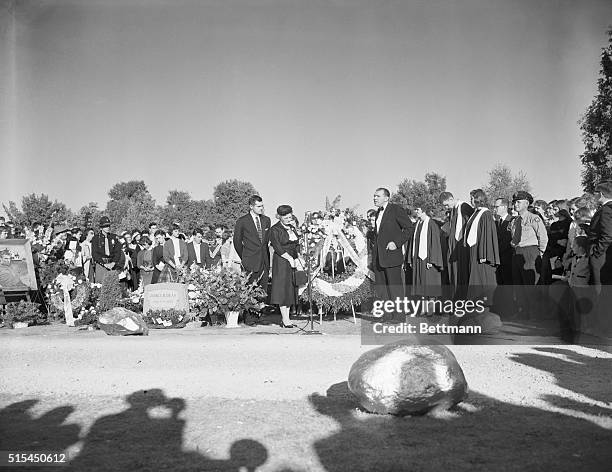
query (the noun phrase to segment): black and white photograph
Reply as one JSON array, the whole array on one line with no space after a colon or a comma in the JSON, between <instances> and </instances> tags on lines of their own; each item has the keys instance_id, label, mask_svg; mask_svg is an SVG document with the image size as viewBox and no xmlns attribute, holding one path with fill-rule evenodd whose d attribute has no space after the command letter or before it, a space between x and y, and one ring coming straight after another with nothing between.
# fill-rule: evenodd
<instances>
[{"instance_id":1,"label":"black and white photograph","mask_svg":"<svg viewBox=\"0 0 612 472\"><path fill-rule=\"evenodd\" d=\"M250 472L608 471L612 462L612 125L612 1L599 0L0 0L0 470L67 470L77 472L221 471Z\"/></svg>"}]
</instances>

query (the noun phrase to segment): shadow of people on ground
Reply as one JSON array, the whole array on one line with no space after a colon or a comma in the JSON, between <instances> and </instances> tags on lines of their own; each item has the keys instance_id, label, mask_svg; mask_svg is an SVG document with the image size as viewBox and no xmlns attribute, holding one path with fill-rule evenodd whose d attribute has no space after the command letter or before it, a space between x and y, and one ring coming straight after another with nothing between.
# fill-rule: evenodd
<instances>
[{"instance_id":1,"label":"shadow of people on ground","mask_svg":"<svg viewBox=\"0 0 612 472\"><path fill-rule=\"evenodd\" d=\"M60 452L79 440L80 426L76 424L65 424L67 418L75 409L70 406L64 406L52 409L38 418L33 417L29 410L38 403L38 400L28 400L12 404L0 411L0 450L7 451L27 451L32 452L43 451L48 452L53 451Z\"/></svg>"},{"instance_id":2,"label":"shadow of people on ground","mask_svg":"<svg viewBox=\"0 0 612 472\"><path fill-rule=\"evenodd\" d=\"M533 349L537 353L520 353L512 354L509 358L518 363L550 373L555 376L557 385L563 388L584 396L592 400L597 401L612 403L612 359L608 357L591 357L568 349L553 347L538 347ZM600 414L612 414L612 409L600 411ZM550 356L545 353L561 355L566 356L563 358ZM602 377L600 372L606 372L609 374Z\"/></svg>"},{"instance_id":3,"label":"shadow of people on ground","mask_svg":"<svg viewBox=\"0 0 612 472\"><path fill-rule=\"evenodd\" d=\"M185 422L179 416L186 406L182 398L167 398L161 389L135 391L127 397L128 408L118 414L103 416L95 421L86 437L79 439L80 426L63 423L74 410L73 406L63 406L52 410L35 419L27 412L39 400L30 400L13 404L0 411L0 450L60 452L82 439L83 445L79 454L62 470L83 471L128 471L132 472L165 470L172 471L254 471L268 460L268 450L260 443L250 439L241 439L231 444L229 460L212 459L194 451L184 451L182 447Z\"/></svg>"},{"instance_id":4,"label":"shadow of people on ground","mask_svg":"<svg viewBox=\"0 0 612 472\"><path fill-rule=\"evenodd\" d=\"M585 420L528 407L505 403L478 393L471 393L469 398L452 411L434 416L402 417L369 414L361 410L349 390L346 381L330 387L326 396L310 395L310 401L318 412L334 419L341 428L336 434L316 441L313 446L327 471L379 471L496 470L542 470L571 471L578 470L601 471L608 470L612 454L608 446L612 438L612 432Z\"/></svg>"},{"instance_id":5,"label":"shadow of people on ground","mask_svg":"<svg viewBox=\"0 0 612 472\"><path fill-rule=\"evenodd\" d=\"M268 455L266 448L256 441L245 439L235 442L231 447L229 460L213 460L193 451L189 452L182 449L182 436L186 421L178 417L186 403L180 398L167 398L161 389L136 391L127 397L129 408L115 415L108 415L97 420L93 425L85 441L82 451L71 463L72 470L109 471L171 470L176 471L201 471L205 470L238 471L242 466L251 471L266 462Z\"/></svg>"}]
</instances>

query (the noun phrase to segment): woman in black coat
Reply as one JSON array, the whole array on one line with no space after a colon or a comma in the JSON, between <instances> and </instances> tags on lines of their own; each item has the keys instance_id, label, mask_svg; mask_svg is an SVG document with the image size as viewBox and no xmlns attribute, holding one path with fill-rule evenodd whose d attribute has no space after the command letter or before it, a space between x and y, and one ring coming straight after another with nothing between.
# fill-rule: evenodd
<instances>
[{"instance_id":1,"label":"woman in black coat","mask_svg":"<svg viewBox=\"0 0 612 472\"><path fill-rule=\"evenodd\" d=\"M277 210L279 221L270 228L270 242L274 250L272 265L271 304L279 304L282 318L281 326L285 328L294 328L290 321L289 313L291 305L297 304L297 290L294 284L294 273L298 259L299 237L296 229L291 206L287 205L280 205Z\"/></svg>"}]
</instances>

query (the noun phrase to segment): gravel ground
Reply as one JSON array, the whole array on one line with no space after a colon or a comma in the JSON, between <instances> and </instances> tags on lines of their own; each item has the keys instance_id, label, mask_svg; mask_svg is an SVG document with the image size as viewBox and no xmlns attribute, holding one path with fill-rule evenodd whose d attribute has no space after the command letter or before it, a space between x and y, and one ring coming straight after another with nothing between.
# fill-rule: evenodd
<instances>
[{"instance_id":1,"label":"gravel ground","mask_svg":"<svg viewBox=\"0 0 612 472\"><path fill-rule=\"evenodd\" d=\"M73 458L71 470L256 470L423 470L609 470L612 436L612 355L608 348L568 345L450 346L467 376L471 396L454 411L438 417L401 418L374 416L358 410L347 391L345 382L352 363L371 346L361 346L357 328L343 319L326 325L326 332L353 332L347 335L299 336L269 325L236 330L189 328L181 330L152 330L149 337L110 337L101 332L79 331L60 325L14 330L0 329L1 354L0 415L2 450L66 450Z\"/></svg>"}]
</instances>

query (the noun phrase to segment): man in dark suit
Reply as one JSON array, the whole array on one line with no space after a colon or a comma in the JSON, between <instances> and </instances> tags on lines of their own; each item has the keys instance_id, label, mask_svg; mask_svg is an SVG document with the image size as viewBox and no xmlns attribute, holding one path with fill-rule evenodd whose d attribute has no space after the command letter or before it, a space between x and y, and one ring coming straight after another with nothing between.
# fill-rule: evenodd
<instances>
[{"instance_id":1,"label":"man in dark suit","mask_svg":"<svg viewBox=\"0 0 612 472\"><path fill-rule=\"evenodd\" d=\"M375 241L373 247L373 271L375 275L375 283L378 298L382 300L394 300L405 296L402 278L402 267L403 259L402 246L408 241L411 230L414 225L406 212L402 207L389 202L390 196L389 190L385 188L378 188L374 194L374 204L378 209L375 224Z\"/></svg>"},{"instance_id":2,"label":"man in dark suit","mask_svg":"<svg viewBox=\"0 0 612 472\"><path fill-rule=\"evenodd\" d=\"M261 196L255 195L249 198L249 203L250 209L249 213L239 218L235 225L233 239L234 248L241 259L243 269L247 272L251 273L250 280L253 281L257 280L260 286L267 291L268 283L268 276L270 264L269 255L269 232L271 225L270 218L264 215L264 206Z\"/></svg>"},{"instance_id":3,"label":"man in dark suit","mask_svg":"<svg viewBox=\"0 0 612 472\"><path fill-rule=\"evenodd\" d=\"M608 180L600 183L595 187L595 194L601 206L594 215L591 221L589 233L591 242L590 262L592 273L592 278L593 284L598 292L601 292L601 285L612 285L612 180Z\"/></svg>"},{"instance_id":4,"label":"man in dark suit","mask_svg":"<svg viewBox=\"0 0 612 472\"><path fill-rule=\"evenodd\" d=\"M500 264L497 268L496 274L497 276L497 283L500 285L512 285L512 248L511 244L512 238L510 231L509 225L512 218L508 211L509 207L509 199L502 197L495 200L495 217L498 241Z\"/></svg>"},{"instance_id":5,"label":"man in dark suit","mask_svg":"<svg viewBox=\"0 0 612 472\"><path fill-rule=\"evenodd\" d=\"M187 244L187 250L188 256L187 263L187 267L191 267L194 263L201 268L210 267L211 263L211 258L208 244L203 241L203 230L198 228L193 231L193 241Z\"/></svg>"},{"instance_id":6,"label":"man in dark suit","mask_svg":"<svg viewBox=\"0 0 612 472\"><path fill-rule=\"evenodd\" d=\"M110 270L121 270L125 262L124 254L122 249L122 245L117 235L110 232L111 221L107 216L102 216L99 223L100 232L95 235L92 240L92 257L95 263L95 279L96 283L102 283L105 276Z\"/></svg>"}]
</instances>

